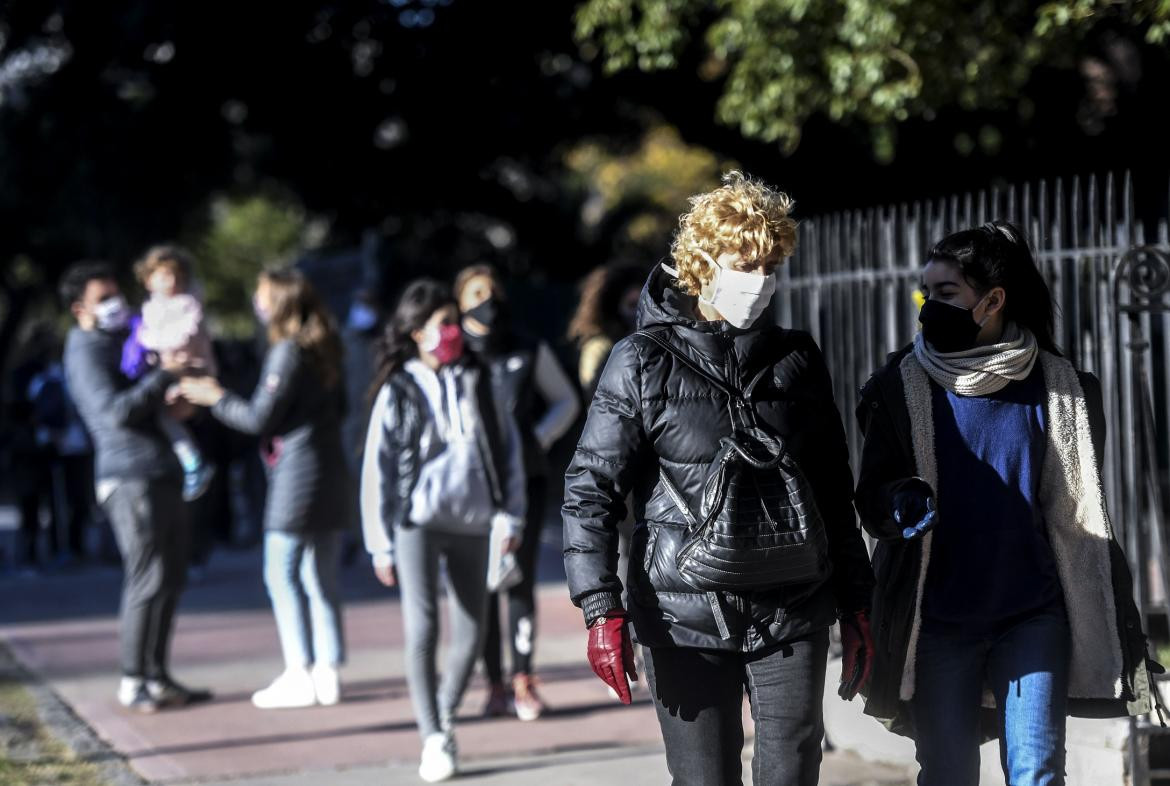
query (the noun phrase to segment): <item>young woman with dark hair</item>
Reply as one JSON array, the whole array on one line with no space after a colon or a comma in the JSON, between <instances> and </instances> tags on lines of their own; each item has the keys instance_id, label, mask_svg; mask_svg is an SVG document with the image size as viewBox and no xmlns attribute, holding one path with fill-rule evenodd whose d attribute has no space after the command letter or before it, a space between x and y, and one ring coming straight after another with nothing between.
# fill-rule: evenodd
<instances>
[{"instance_id":1,"label":"young woman with dark hair","mask_svg":"<svg viewBox=\"0 0 1170 786\"><path fill-rule=\"evenodd\" d=\"M988 734L1000 736L1000 761L1009 784L1063 784L1065 714L1096 716L1149 712L1151 688L1148 671L1161 668L1147 659L1142 622L1132 599L1130 571L1108 520L1101 477L1105 421L1099 382L1061 357L1053 338L1054 304L1022 232L1008 222L998 221L948 236L931 249L923 274L922 331L867 382L857 414L865 438L856 502L864 527L878 540L873 557L877 583L872 611L877 653L866 711L916 740L920 785L975 786L979 780L979 744Z\"/></svg>"},{"instance_id":2,"label":"young woman with dark hair","mask_svg":"<svg viewBox=\"0 0 1170 786\"><path fill-rule=\"evenodd\" d=\"M374 404L368 428L361 483L362 529L377 577L384 585L400 587L406 642L407 681L423 745L419 773L428 783L449 779L458 769L452 722L480 650L486 611L489 533L499 527L504 551L515 550L522 534L526 504L521 439L513 417L494 402L490 375L464 354L459 310L448 286L425 278L407 286L388 325L379 352ZM446 564L451 636L441 685L437 682L435 665L439 628L438 600L441 562Z\"/></svg>"},{"instance_id":3,"label":"young woman with dark hair","mask_svg":"<svg viewBox=\"0 0 1170 786\"><path fill-rule=\"evenodd\" d=\"M286 669L270 685L252 696L253 705L265 709L336 704L340 698L339 667L345 656L337 572L341 536L350 523L339 511L348 510L347 492L349 485L340 431L345 393L340 379L341 345L333 322L308 281L296 270L274 270L260 275L253 301L257 315L266 328L269 345L257 388L248 400L227 391L212 377L187 377L181 383L182 395L190 402L210 408L211 415L231 429L260 436L269 480L264 517L264 579L273 607Z\"/></svg>"}]
</instances>

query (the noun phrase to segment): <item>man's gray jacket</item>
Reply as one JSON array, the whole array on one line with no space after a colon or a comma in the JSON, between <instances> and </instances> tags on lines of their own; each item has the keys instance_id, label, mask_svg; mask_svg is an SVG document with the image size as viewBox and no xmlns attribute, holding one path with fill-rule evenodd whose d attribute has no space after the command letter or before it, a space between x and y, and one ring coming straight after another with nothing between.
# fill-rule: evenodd
<instances>
[{"instance_id":1,"label":"man's gray jacket","mask_svg":"<svg viewBox=\"0 0 1170 786\"><path fill-rule=\"evenodd\" d=\"M64 354L64 364L68 389L89 432L95 448L95 477L97 481L118 479L171 477L181 475L181 468L158 423L159 415L164 411L166 389L176 381L173 375L158 369L151 370L137 381L130 381L120 370L121 351L126 335L98 330L83 330L74 326L67 337Z\"/></svg>"}]
</instances>

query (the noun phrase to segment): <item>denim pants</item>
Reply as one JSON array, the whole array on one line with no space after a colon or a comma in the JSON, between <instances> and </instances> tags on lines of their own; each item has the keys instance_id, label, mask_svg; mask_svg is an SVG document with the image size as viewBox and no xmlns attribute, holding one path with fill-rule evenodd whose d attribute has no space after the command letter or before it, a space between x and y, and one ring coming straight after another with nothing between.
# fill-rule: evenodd
<instances>
[{"instance_id":1,"label":"denim pants","mask_svg":"<svg viewBox=\"0 0 1170 786\"><path fill-rule=\"evenodd\" d=\"M828 648L828 629L806 638L795 640L759 653L720 652L680 647L649 648L645 668L665 744L668 767L674 786L729 786L741 784L741 754L744 741L742 701L747 692L756 729L751 772L755 786L814 786L818 783L823 733L822 707Z\"/></svg>"},{"instance_id":2,"label":"denim pants","mask_svg":"<svg viewBox=\"0 0 1170 786\"><path fill-rule=\"evenodd\" d=\"M264 543L264 580L272 604L286 668L305 668L315 663L336 666L342 663L345 657L340 598L338 586L338 567L341 532L298 534L276 531L267 531Z\"/></svg>"},{"instance_id":3,"label":"denim pants","mask_svg":"<svg viewBox=\"0 0 1170 786\"><path fill-rule=\"evenodd\" d=\"M176 606L185 584L190 537L189 510L182 498L181 481L174 479L135 479L118 481L101 505L109 519L122 559L124 574L119 619L121 669L124 676L167 679L169 647Z\"/></svg>"},{"instance_id":4,"label":"denim pants","mask_svg":"<svg viewBox=\"0 0 1170 786\"><path fill-rule=\"evenodd\" d=\"M1000 758L1006 781L1013 786L1063 786L1065 761L1065 723L1069 662L1069 629L1063 606L1057 606L991 631L979 632L923 628L917 648L915 693L911 703L917 738L917 758L921 767L918 786L977 786L979 780L980 708L984 685L994 694L1000 739Z\"/></svg>"},{"instance_id":5,"label":"denim pants","mask_svg":"<svg viewBox=\"0 0 1170 786\"><path fill-rule=\"evenodd\" d=\"M462 698L481 648L485 623L487 594L486 583L489 547L487 534L457 534L432 530L425 526L400 527L396 532L395 565L399 583L405 638L407 682L420 734L424 739L448 726ZM440 583L443 563L445 567L449 612L450 639L441 684L437 674L436 661L440 628L439 605Z\"/></svg>"}]
</instances>

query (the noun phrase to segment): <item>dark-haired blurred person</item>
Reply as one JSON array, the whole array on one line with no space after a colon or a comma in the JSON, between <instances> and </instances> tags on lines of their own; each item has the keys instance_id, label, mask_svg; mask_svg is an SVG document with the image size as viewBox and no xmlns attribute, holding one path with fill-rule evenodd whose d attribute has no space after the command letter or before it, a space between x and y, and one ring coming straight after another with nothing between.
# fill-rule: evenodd
<instances>
[{"instance_id":1,"label":"dark-haired blurred person","mask_svg":"<svg viewBox=\"0 0 1170 786\"><path fill-rule=\"evenodd\" d=\"M581 283L579 303L568 328L568 338L576 344L579 353L578 380L587 401L591 399L602 370L615 343L635 330L638 303L646 277L646 268L621 261L594 268Z\"/></svg>"},{"instance_id":2,"label":"dark-haired blurred person","mask_svg":"<svg viewBox=\"0 0 1170 786\"><path fill-rule=\"evenodd\" d=\"M32 407L37 446L47 461L51 519L49 545L55 565L67 565L84 559L86 549L86 528L91 518L94 501L93 495L92 445L67 385L62 360L62 347L56 335L51 330L41 336L39 349L43 365L29 380L25 393ZM30 549L29 556L35 562L35 549ZM35 540L27 545L35 548Z\"/></svg>"},{"instance_id":3,"label":"dark-haired blurred person","mask_svg":"<svg viewBox=\"0 0 1170 786\"><path fill-rule=\"evenodd\" d=\"M496 402L512 414L521 430L528 503L524 533L517 555L521 576L517 584L489 597L483 659L491 688L484 715L505 715L511 706L520 720L536 720L546 709L536 689L532 665L537 629L534 591L542 525L545 521L549 469L548 450L571 428L581 409L576 391L547 343L521 335L513 326L504 284L495 268L481 264L464 268L455 279L455 295L463 315L462 324L468 346L490 370ZM499 595L506 595L512 672L510 697L503 678Z\"/></svg>"},{"instance_id":4,"label":"dark-haired blurred person","mask_svg":"<svg viewBox=\"0 0 1170 786\"><path fill-rule=\"evenodd\" d=\"M67 269L60 283L60 297L76 321L66 340L64 362L67 383L95 447L96 495L111 523L123 562L124 574L119 622L122 678L117 694L121 705L145 713L208 699L210 692L185 688L172 678L168 669L169 647L176 605L185 582L190 533L189 511L183 499L183 472L158 421L167 408L166 391L176 383L185 359L163 352L157 365L132 383L120 370L123 345L128 337L129 309L109 266L100 262L80 262Z\"/></svg>"}]
</instances>

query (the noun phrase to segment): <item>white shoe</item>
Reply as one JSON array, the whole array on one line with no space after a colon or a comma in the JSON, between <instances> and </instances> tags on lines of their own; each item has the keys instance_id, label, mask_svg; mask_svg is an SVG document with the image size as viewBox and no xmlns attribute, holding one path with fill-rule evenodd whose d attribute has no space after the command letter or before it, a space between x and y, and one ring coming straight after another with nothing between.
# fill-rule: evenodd
<instances>
[{"instance_id":1,"label":"white shoe","mask_svg":"<svg viewBox=\"0 0 1170 786\"><path fill-rule=\"evenodd\" d=\"M336 705L340 700L340 686L339 673L336 667L326 664L319 663L314 665L311 671L311 677L317 703L326 706Z\"/></svg>"},{"instance_id":2,"label":"white shoe","mask_svg":"<svg viewBox=\"0 0 1170 786\"><path fill-rule=\"evenodd\" d=\"M122 676L117 693L117 698L120 704L125 707L129 707L134 702L140 691L144 689L145 684L145 680L141 678Z\"/></svg>"},{"instance_id":3,"label":"white shoe","mask_svg":"<svg viewBox=\"0 0 1170 786\"><path fill-rule=\"evenodd\" d=\"M457 770L456 749L454 739L450 732L430 734L424 740L419 771L419 776L428 783L438 782L447 780L456 774Z\"/></svg>"},{"instance_id":4,"label":"white shoe","mask_svg":"<svg viewBox=\"0 0 1170 786\"><path fill-rule=\"evenodd\" d=\"M262 709L299 708L313 706L316 702L316 695L313 680L308 670L303 668L295 669L289 668L277 677L267 688L255 692L252 697L252 702L255 707Z\"/></svg>"}]
</instances>

